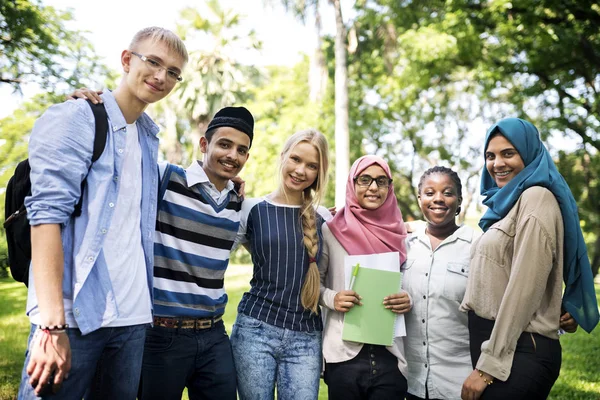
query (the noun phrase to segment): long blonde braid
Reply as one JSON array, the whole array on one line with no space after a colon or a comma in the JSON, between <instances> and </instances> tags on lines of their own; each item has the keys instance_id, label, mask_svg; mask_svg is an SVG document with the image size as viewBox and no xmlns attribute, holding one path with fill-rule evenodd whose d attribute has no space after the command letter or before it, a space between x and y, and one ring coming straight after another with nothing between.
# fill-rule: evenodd
<instances>
[{"instance_id":1,"label":"long blonde braid","mask_svg":"<svg viewBox=\"0 0 600 400\"><path fill-rule=\"evenodd\" d=\"M303 234L303 241L309 257L309 267L305 277L301 292L301 302L304 308L309 309L316 314L318 311L318 307L320 292L320 276L316 260L319 248L319 240L317 232L316 219L316 213L313 205L312 190L309 188L304 191L303 202L300 210Z\"/></svg>"},{"instance_id":2,"label":"long blonde braid","mask_svg":"<svg viewBox=\"0 0 600 400\"><path fill-rule=\"evenodd\" d=\"M301 302L304 308L310 310L314 313L318 313L318 307L320 292L320 276L316 260L319 249L319 240L317 230L317 221L315 209L319 204L327 185L327 174L329 161L328 156L329 154L327 141L324 135L315 129L308 129L294 133L287 141L282 152L282 160L286 158L294 147L301 142L307 142L314 146L318 153L319 157L319 168L316 180L310 187L304 190L303 197L303 201L300 210L300 216L303 235L303 242L309 257L309 266L301 291Z\"/></svg>"}]
</instances>

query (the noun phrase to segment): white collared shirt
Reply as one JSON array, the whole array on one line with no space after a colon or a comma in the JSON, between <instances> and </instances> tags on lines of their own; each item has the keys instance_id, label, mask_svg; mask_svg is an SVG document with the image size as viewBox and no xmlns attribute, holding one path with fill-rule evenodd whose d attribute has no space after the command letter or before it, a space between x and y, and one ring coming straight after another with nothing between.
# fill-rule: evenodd
<instances>
[{"instance_id":1,"label":"white collared shirt","mask_svg":"<svg viewBox=\"0 0 600 400\"><path fill-rule=\"evenodd\" d=\"M469 269L470 250L472 242L478 235L472 228L463 225L432 251L430 239L425 233L425 224L407 238L407 260L402 286L413 298L413 308L406 316L407 335L405 339L405 349L408 366L407 380L409 393L422 398L426 398L426 387L429 398L444 399L461 399L461 385L473 369L471 364L467 323L467 315L459 310L466 288Z\"/></svg>"},{"instance_id":2,"label":"white collared shirt","mask_svg":"<svg viewBox=\"0 0 600 400\"><path fill-rule=\"evenodd\" d=\"M227 198L230 191L234 189L234 183L230 180L228 181L225 187L222 191L219 191L214 184L210 181L203 168L198 161L194 161L186 170L187 186L191 187L197 184L200 184L217 204L222 204ZM159 163L159 170L161 181L163 177L168 163L164 162L165 163Z\"/></svg>"}]
</instances>

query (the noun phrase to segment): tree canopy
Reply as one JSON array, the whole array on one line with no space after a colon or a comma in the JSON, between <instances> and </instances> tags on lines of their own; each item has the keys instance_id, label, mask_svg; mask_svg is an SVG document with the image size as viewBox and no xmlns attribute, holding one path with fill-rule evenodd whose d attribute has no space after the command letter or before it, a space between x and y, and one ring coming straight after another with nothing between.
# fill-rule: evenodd
<instances>
[{"instance_id":1,"label":"tree canopy","mask_svg":"<svg viewBox=\"0 0 600 400\"><path fill-rule=\"evenodd\" d=\"M64 88L77 86L83 82L89 82L92 76L101 76L107 73L106 69L99 63L92 46L80 32L67 29L66 23L74 17L70 11L59 11L52 7L42 5L39 0L10 0L0 2L0 84L7 84L19 91L22 85L28 83L38 83L43 89L54 90L57 85L62 84Z\"/></svg>"}]
</instances>

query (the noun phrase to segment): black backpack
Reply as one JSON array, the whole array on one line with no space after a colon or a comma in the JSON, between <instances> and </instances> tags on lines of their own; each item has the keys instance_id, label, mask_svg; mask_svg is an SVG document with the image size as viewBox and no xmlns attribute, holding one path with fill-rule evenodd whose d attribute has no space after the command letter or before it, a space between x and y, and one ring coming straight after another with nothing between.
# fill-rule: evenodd
<instances>
[{"instance_id":1,"label":"black backpack","mask_svg":"<svg viewBox=\"0 0 600 400\"><path fill-rule=\"evenodd\" d=\"M30 166L27 158L18 164L13 175L10 179L6 188L5 207L5 220L4 225L8 250L8 260L12 276L17 281L28 284L28 279L31 257L31 243L29 222L26 216L27 212L24 203L25 197L31 195ZM108 125L107 113L103 104L93 104L90 100L86 100L93 111L95 122L95 134L92 164L101 156L106 144ZM72 215L76 217L81 216L82 196L76 205ZM83 197L87 175L81 183L81 193Z\"/></svg>"}]
</instances>

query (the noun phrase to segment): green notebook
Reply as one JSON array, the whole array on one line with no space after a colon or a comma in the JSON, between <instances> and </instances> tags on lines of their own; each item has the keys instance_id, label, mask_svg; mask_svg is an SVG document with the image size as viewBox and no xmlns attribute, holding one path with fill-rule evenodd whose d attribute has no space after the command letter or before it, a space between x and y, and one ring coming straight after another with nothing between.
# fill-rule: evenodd
<instances>
[{"instance_id":1,"label":"green notebook","mask_svg":"<svg viewBox=\"0 0 600 400\"><path fill-rule=\"evenodd\" d=\"M356 306L344 315L344 323L342 336L343 340L352 341L362 343L391 346L393 341L394 333L394 326L397 315L383 306L383 298L388 295L398 293L400 289L401 273L360 267L353 288L362 298L362 306Z\"/></svg>"}]
</instances>

